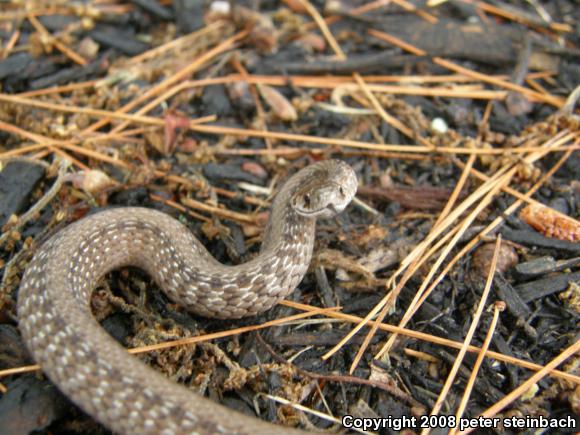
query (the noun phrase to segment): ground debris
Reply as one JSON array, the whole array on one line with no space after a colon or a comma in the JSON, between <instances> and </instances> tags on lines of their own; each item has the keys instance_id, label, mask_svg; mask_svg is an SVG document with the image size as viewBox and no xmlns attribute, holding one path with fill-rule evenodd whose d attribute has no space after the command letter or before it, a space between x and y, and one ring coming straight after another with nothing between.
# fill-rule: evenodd
<instances>
[{"instance_id":1,"label":"ground debris","mask_svg":"<svg viewBox=\"0 0 580 435\"><path fill-rule=\"evenodd\" d=\"M530 362L543 367L577 341L578 321L580 174L578 91L579 47L577 3L573 0L521 2L444 2L426 7L399 2L336 1L230 2L187 0L88 0L81 3L3 1L0 16L0 314L0 370L30 364L18 337L15 306L21 274L37 247L53 233L88 214L107 207L142 206L160 210L186 223L217 260L230 266L251 260L258 252L274 192L287 177L306 165L328 158L345 159L356 171L360 186L356 201L336 219L319 221L312 265L305 279L285 303L255 318L221 321L192 316L159 292L149 278L134 268L113 272L102 280L90 299L94 315L109 334L126 347L161 346L139 357L183 385L218 402L267 420L312 430L341 429L332 416L407 418L429 416L438 400L446 405L444 419L456 412L477 357L468 351L446 396L439 398L488 282L492 287L470 344L481 348L497 313L490 351L476 375L464 417L476 417L531 377ZM32 374L0 377L0 429L11 423L12 433L42 430L54 433L105 433L104 429ZM496 415L503 417L545 416L553 419L579 412L578 357L574 357L526 390L531 392ZM287 400L318 412L315 416L274 400ZM248 331L289 315L292 320L254 332ZM190 342L213 332L223 334L209 342ZM327 309L315 317L302 317L303 310ZM371 321L350 337L353 327L365 317ZM498 263L493 263L497 240L501 235Z\"/></svg>"}]
</instances>

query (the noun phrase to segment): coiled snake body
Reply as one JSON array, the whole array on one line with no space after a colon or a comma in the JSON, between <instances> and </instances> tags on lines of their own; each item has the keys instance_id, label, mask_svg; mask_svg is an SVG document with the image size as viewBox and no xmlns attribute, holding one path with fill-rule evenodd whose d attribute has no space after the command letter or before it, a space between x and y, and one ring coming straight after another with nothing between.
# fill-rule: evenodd
<instances>
[{"instance_id":1,"label":"coiled snake body","mask_svg":"<svg viewBox=\"0 0 580 435\"><path fill-rule=\"evenodd\" d=\"M74 223L48 240L36 254L25 272L19 291L18 302L19 326L25 343L46 374L72 401L115 432L143 434L218 433L299 433L291 428L281 428L235 412L202 397L171 381L131 356L103 330L92 316L89 305L91 293L103 275L115 268L131 265L139 267L148 272L169 298L196 314L219 318L239 318L267 310L295 289L306 272L312 253L316 217L332 217L343 210L356 193L357 183L354 171L344 162L329 160L306 167L290 178L275 198L260 254L249 262L235 266L223 265L213 258L198 240L178 221L160 212L142 208L119 208L101 212Z\"/></svg>"}]
</instances>

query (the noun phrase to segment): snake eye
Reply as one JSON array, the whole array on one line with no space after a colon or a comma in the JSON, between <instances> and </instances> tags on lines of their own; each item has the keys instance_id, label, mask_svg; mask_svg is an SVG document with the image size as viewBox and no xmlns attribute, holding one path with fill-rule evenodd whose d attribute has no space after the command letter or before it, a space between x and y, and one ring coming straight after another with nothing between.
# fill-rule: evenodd
<instances>
[{"instance_id":1,"label":"snake eye","mask_svg":"<svg viewBox=\"0 0 580 435\"><path fill-rule=\"evenodd\" d=\"M345 195L344 191L342 187L339 187L339 192L342 197L345 197Z\"/></svg>"},{"instance_id":2,"label":"snake eye","mask_svg":"<svg viewBox=\"0 0 580 435\"><path fill-rule=\"evenodd\" d=\"M310 195L309 194L305 194L303 197L304 203L307 207L310 207L311 203Z\"/></svg>"}]
</instances>

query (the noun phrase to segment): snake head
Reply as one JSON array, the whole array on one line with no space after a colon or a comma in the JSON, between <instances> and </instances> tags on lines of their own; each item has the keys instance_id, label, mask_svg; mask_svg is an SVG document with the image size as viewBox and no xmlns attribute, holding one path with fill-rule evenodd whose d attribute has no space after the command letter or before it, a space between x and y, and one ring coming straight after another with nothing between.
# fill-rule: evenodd
<instances>
[{"instance_id":1,"label":"snake head","mask_svg":"<svg viewBox=\"0 0 580 435\"><path fill-rule=\"evenodd\" d=\"M305 177L304 182L295 191L291 199L291 203L295 211L302 216L308 217L331 218L344 210L354 197L357 190L358 184L355 172L349 165L341 161L333 160L321 162L310 167L312 172L310 176Z\"/></svg>"}]
</instances>

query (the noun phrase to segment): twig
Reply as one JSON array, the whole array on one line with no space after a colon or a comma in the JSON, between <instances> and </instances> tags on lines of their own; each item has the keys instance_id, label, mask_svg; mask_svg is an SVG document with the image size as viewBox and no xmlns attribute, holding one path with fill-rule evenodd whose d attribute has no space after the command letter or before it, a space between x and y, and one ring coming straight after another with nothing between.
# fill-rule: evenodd
<instances>
[{"instance_id":1,"label":"twig","mask_svg":"<svg viewBox=\"0 0 580 435\"><path fill-rule=\"evenodd\" d=\"M51 201L60 189L64 181L64 178L68 164L66 161L61 159L59 163L59 168L56 179L50 188L29 210L19 217L17 222L5 233L0 236L0 247L6 241L12 232L16 231L27 223L31 219ZM41 161L33 161L34 164L39 164L47 169L48 165ZM32 161L32 159L24 159L27 161ZM17 160L23 159L22 157ZM12 157L11 160L15 160Z\"/></svg>"}]
</instances>

